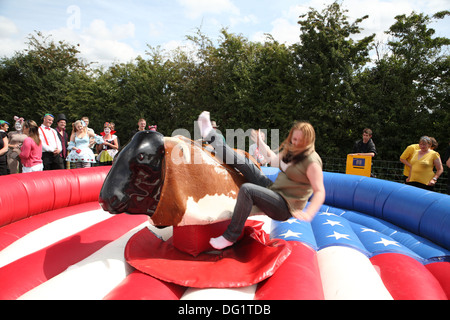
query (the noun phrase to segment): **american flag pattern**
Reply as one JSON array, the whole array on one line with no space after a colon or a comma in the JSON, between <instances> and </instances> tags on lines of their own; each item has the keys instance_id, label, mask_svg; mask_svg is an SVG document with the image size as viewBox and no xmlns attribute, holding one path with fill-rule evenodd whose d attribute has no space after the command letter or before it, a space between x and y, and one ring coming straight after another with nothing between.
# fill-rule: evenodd
<instances>
[{"instance_id":1,"label":"american flag pattern","mask_svg":"<svg viewBox=\"0 0 450 320\"><path fill-rule=\"evenodd\" d=\"M0 299L232 299L441 299L446 300L450 295L450 251L444 247L384 220L370 215L325 204L311 223L302 222L293 218L283 222L270 221L267 217L261 217L272 237L289 241L293 249L291 255L272 277L256 285L239 289L203 289L187 288L163 282L132 269L125 261L123 251L129 238L143 228L149 228L164 239L170 238L170 230L158 230L149 225L146 216L112 215L102 210L96 200L99 191L98 187L92 189L93 197L81 197L76 202L73 195L67 199L67 204L55 208L55 203L63 200L55 198L51 201L53 208L4 225L0 230ZM27 207L5 190L0 197L2 208L14 199L16 208ZM39 182L43 175L31 176L37 180L24 185L35 192L42 188ZM93 169L69 170L84 173L88 176L97 172ZM84 176L77 179L80 186L91 182ZM339 178L325 175L325 181ZM30 196L35 202L40 197ZM327 193L331 186L326 182ZM10 176L8 183L14 182Z\"/></svg>"}]
</instances>

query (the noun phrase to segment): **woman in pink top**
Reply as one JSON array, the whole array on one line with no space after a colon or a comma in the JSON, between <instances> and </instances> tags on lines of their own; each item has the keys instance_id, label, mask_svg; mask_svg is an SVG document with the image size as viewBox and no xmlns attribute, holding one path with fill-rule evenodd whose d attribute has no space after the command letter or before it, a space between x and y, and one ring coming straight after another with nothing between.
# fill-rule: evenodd
<instances>
[{"instance_id":1,"label":"woman in pink top","mask_svg":"<svg viewBox=\"0 0 450 320\"><path fill-rule=\"evenodd\" d=\"M42 143L41 143L38 130L39 128L35 121L31 120L26 120L23 125L23 131L28 137L24 141L22 145L21 150L20 156L23 168L22 171L24 173L28 172L41 171L43 170L42 155Z\"/></svg>"}]
</instances>

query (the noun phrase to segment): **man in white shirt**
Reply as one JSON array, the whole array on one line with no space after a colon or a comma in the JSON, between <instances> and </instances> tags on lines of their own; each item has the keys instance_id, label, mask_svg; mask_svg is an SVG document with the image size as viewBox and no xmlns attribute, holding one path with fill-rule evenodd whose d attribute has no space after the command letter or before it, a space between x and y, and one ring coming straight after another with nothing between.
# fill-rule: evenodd
<instances>
[{"instance_id":1,"label":"man in white shirt","mask_svg":"<svg viewBox=\"0 0 450 320\"><path fill-rule=\"evenodd\" d=\"M42 146L42 157L44 168L44 170L49 170L64 169L64 161L59 155L62 149L61 141L58 137L58 133L51 126L54 120L54 116L50 114L46 114L43 119L43 122L39 129L39 133Z\"/></svg>"}]
</instances>

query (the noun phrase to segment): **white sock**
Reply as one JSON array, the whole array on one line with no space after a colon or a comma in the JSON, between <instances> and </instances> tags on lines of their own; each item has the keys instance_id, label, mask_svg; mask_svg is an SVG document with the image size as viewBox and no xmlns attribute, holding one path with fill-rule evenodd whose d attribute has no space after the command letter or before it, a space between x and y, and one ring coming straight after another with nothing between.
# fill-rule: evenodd
<instances>
[{"instance_id":1,"label":"white sock","mask_svg":"<svg viewBox=\"0 0 450 320\"><path fill-rule=\"evenodd\" d=\"M199 115L198 122L199 128L202 136L203 138L207 137L211 130L213 129L210 120L210 113L206 111L204 111Z\"/></svg>"},{"instance_id":2,"label":"white sock","mask_svg":"<svg viewBox=\"0 0 450 320\"><path fill-rule=\"evenodd\" d=\"M234 244L226 239L222 236L220 236L216 238L211 238L209 242L213 248L214 248L217 250L221 250Z\"/></svg>"}]
</instances>

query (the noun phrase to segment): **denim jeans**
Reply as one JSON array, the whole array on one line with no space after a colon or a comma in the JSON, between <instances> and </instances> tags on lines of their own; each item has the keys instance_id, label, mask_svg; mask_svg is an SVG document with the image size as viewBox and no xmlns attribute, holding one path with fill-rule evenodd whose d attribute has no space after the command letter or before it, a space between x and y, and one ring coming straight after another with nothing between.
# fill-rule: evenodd
<instances>
[{"instance_id":1,"label":"denim jeans","mask_svg":"<svg viewBox=\"0 0 450 320\"><path fill-rule=\"evenodd\" d=\"M240 235L251 212L253 205L257 206L261 211L274 220L284 221L292 217L288 206L284 198L278 193L267 188L272 183L255 164L244 156L237 153L225 143L222 138L213 129L206 139L214 148L217 156L225 163L240 171L248 181L241 186L238 194L236 203L230 224L223 235L228 241L235 242Z\"/></svg>"}]
</instances>

